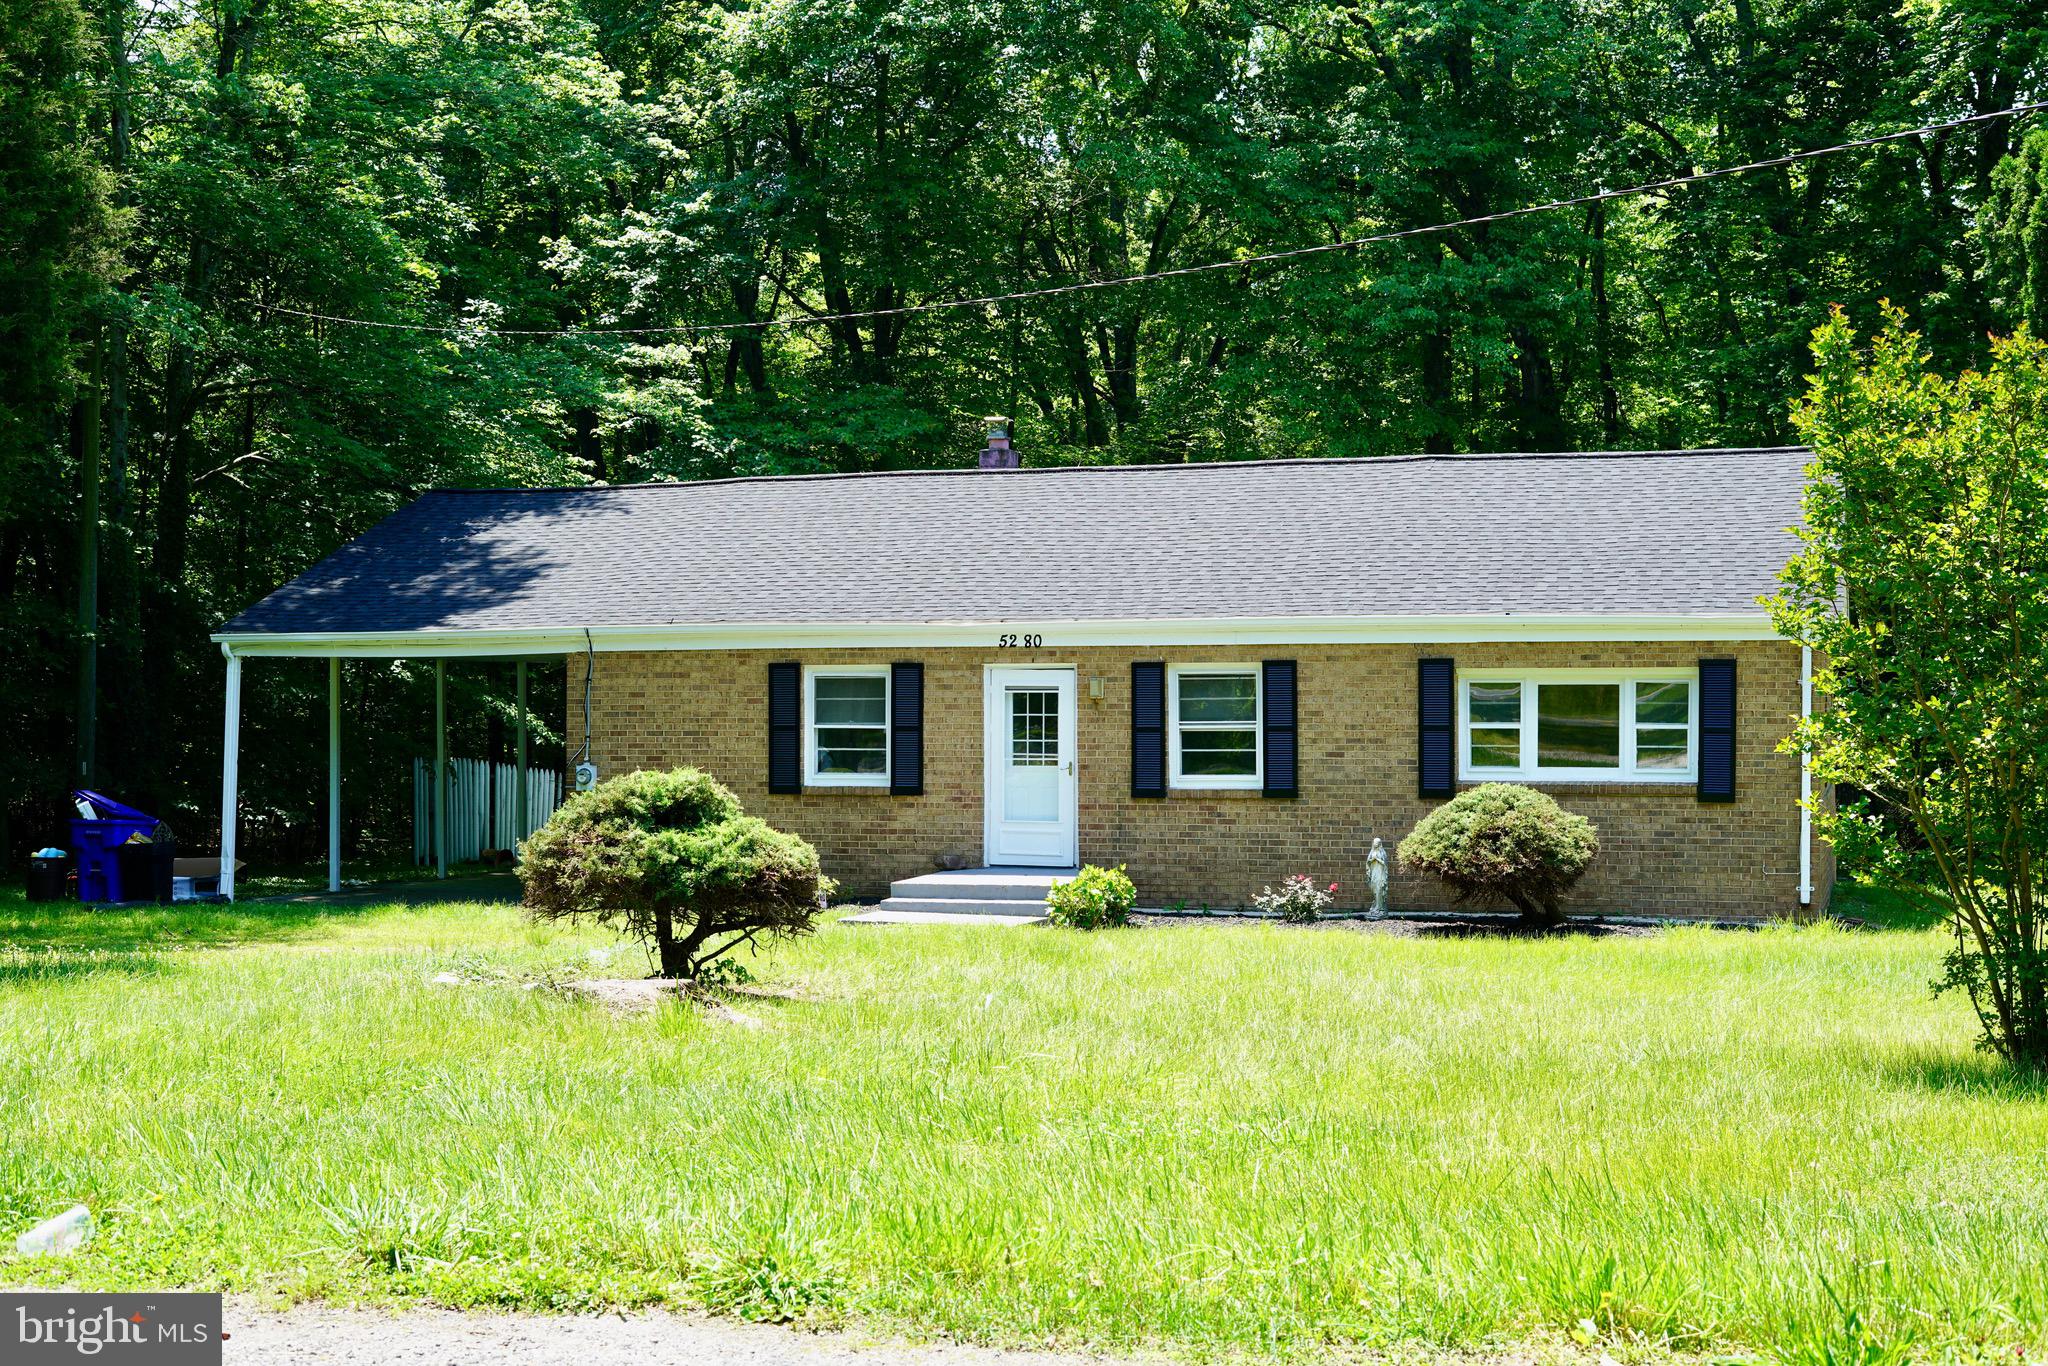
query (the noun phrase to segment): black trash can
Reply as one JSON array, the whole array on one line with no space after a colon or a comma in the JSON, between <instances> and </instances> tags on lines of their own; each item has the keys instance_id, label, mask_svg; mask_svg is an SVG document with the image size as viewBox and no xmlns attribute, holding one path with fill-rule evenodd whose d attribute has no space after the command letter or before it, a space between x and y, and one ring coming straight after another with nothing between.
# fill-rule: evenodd
<instances>
[{"instance_id":1,"label":"black trash can","mask_svg":"<svg viewBox=\"0 0 2048 1366\"><path fill-rule=\"evenodd\" d=\"M172 863L176 847L169 843L139 842L119 845L114 852L117 872L124 900L129 902L148 901L167 903L172 899Z\"/></svg>"},{"instance_id":2,"label":"black trash can","mask_svg":"<svg viewBox=\"0 0 2048 1366\"><path fill-rule=\"evenodd\" d=\"M124 843L112 851L117 884L123 902L153 901L154 853L150 843Z\"/></svg>"},{"instance_id":3,"label":"black trash can","mask_svg":"<svg viewBox=\"0 0 2048 1366\"><path fill-rule=\"evenodd\" d=\"M177 841L167 826L159 825L150 846L152 853L151 885L155 899L160 903L169 904L174 900L174 868L177 852Z\"/></svg>"},{"instance_id":4,"label":"black trash can","mask_svg":"<svg viewBox=\"0 0 2048 1366\"><path fill-rule=\"evenodd\" d=\"M27 901L36 902L58 901L66 898L69 856L52 857L35 856L29 859L26 883Z\"/></svg>"}]
</instances>

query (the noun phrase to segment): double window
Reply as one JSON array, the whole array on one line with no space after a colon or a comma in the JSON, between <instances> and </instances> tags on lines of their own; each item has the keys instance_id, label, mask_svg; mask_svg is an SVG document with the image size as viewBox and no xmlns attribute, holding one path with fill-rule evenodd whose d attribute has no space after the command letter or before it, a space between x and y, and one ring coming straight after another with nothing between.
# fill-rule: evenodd
<instances>
[{"instance_id":1,"label":"double window","mask_svg":"<svg viewBox=\"0 0 2048 1366\"><path fill-rule=\"evenodd\" d=\"M889 781L889 678L887 666L812 667L806 670L806 784L816 786L886 786Z\"/></svg>"},{"instance_id":2,"label":"double window","mask_svg":"<svg viewBox=\"0 0 2048 1366\"><path fill-rule=\"evenodd\" d=\"M1694 670L1654 671L1560 670L1463 674L1458 683L1461 780L1689 782L1697 778L1697 676Z\"/></svg>"},{"instance_id":3,"label":"double window","mask_svg":"<svg viewBox=\"0 0 2048 1366\"><path fill-rule=\"evenodd\" d=\"M1172 787L1187 789L1260 788L1263 779L1260 723L1261 675L1257 665L1172 665L1168 671L1168 713Z\"/></svg>"}]
</instances>

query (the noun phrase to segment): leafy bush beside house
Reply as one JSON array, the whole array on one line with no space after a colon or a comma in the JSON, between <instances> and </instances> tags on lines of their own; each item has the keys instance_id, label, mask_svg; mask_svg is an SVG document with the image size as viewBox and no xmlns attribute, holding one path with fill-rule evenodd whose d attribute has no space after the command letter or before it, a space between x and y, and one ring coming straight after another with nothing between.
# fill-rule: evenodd
<instances>
[{"instance_id":1,"label":"leafy bush beside house","mask_svg":"<svg viewBox=\"0 0 2048 1366\"><path fill-rule=\"evenodd\" d=\"M1135 889L1122 864L1111 870L1088 864L1074 878L1053 884L1046 897L1049 918L1056 925L1080 929L1120 926L1127 924L1135 903Z\"/></svg>"},{"instance_id":2,"label":"leafy bush beside house","mask_svg":"<svg viewBox=\"0 0 2048 1366\"><path fill-rule=\"evenodd\" d=\"M1992 342L1989 366L1948 379L1930 368L1930 353L1890 306L1866 353L1840 310L1813 335L1814 375L1794 423L1814 454L1799 533L1804 547L1783 572L1784 590L1768 604L1779 633L1815 649L1817 689L1831 699L1787 744L1808 754L1819 783L1851 783L1871 798L1813 812L1816 828L1845 861L1894 891L1933 890L1948 919L1954 939L1938 986L1966 993L1977 1013L1985 1045L2011 1061L2048 1069L2048 951L2042 940L2039 871L2048 857L2048 602L2040 572L2048 557L2048 346L2024 332ZM1880 809L1903 815L1918 839L1891 839Z\"/></svg>"},{"instance_id":3,"label":"leafy bush beside house","mask_svg":"<svg viewBox=\"0 0 2048 1366\"><path fill-rule=\"evenodd\" d=\"M1501 900L1517 908L1527 923L1553 929L1566 923L1561 902L1598 853L1597 831L1588 819L1566 812L1551 797L1523 785L1490 783L1465 791L1426 817L1399 845L1398 858L1409 868L1434 875L1455 891L1458 901Z\"/></svg>"},{"instance_id":4,"label":"leafy bush beside house","mask_svg":"<svg viewBox=\"0 0 2048 1366\"><path fill-rule=\"evenodd\" d=\"M627 773L572 797L526 842L520 871L526 908L538 919L586 919L635 933L655 950L663 978L691 978L743 942L808 934L834 884L821 873L815 848L744 813L731 791L695 768Z\"/></svg>"}]
</instances>

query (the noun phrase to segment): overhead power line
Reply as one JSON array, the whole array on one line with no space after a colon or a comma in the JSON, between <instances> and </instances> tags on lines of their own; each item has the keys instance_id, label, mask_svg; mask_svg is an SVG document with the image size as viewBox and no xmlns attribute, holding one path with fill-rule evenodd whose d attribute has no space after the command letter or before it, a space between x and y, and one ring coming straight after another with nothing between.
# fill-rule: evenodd
<instances>
[{"instance_id":1,"label":"overhead power line","mask_svg":"<svg viewBox=\"0 0 2048 1366\"><path fill-rule=\"evenodd\" d=\"M1582 207L1798 163L1987 122L2048 110L2048 101L2038 101L1774 157L1690 173L1618 189L1606 190L1424 226L1398 229L1330 242L1156 271L887 308L743 321L652 326L528 329L383 321L333 315L274 304L257 305L269 311L333 324L442 335L517 337L683 336L781 330L1001 305L1263 265L1289 263L1304 258L1356 250L1369 245L1455 231L1575 207Z\"/></svg>"}]
</instances>

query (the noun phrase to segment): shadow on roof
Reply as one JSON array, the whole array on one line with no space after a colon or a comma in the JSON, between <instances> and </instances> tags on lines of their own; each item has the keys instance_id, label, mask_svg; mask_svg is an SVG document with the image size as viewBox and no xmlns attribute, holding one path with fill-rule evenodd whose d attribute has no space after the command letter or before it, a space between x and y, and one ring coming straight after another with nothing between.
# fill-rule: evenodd
<instances>
[{"instance_id":1,"label":"shadow on roof","mask_svg":"<svg viewBox=\"0 0 2048 1366\"><path fill-rule=\"evenodd\" d=\"M612 502L601 489L479 500L457 492L431 492L344 545L222 627L223 632L256 631L283 633L376 632L404 623L403 630L462 629L484 604L499 609L543 594L550 573L568 566L575 522L601 519ZM534 535L539 523L549 524L548 535Z\"/></svg>"}]
</instances>

